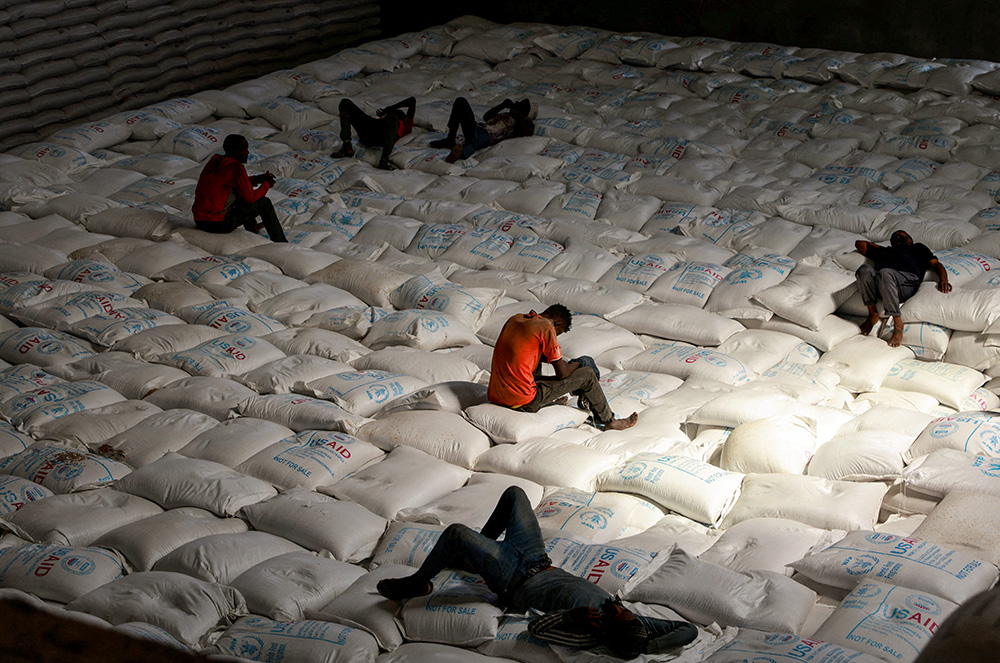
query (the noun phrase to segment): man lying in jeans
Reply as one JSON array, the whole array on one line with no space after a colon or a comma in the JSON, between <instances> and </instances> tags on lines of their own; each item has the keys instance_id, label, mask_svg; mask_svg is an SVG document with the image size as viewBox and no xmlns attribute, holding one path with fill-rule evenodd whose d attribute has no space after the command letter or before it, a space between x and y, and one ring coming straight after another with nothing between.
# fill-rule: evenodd
<instances>
[{"instance_id":1,"label":"man lying in jeans","mask_svg":"<svg viewBox=\"0 0 1000 663\"><path fill-rule=\"evenodd\" d=\"M505 491L480 533L462 524L449 525L416 572L408 577L384 579L377 584L378 593L392 600L400 600L429 594L433 589L432 578L447 567L477 573L506 606L520 612L535 610L544 614L528 624L531 635L550 643L581 648L606 647L622 658L633 658L641 654L655 654L691 643L697 636L697 629L691 623L635 615L605 590L585 579L551 565L536 517L523 490L513 485Z\"/></svg>"},{"instance_id":2,"label":"man lying in jeans","mask_svg":"<svg viewBox=\"0 0 1000 663\"><path fill-rule=\"evenodd\" d=\"M569 361L564 360L556 336L570 329L572 320L570 311L562 304L553 304L539 314L534 311L512 316L503 327L494 348L487 396L490 402L526 412L536 412L544 406L558 402L565 396L572 394L579 396L581 401L591 412L598 427L615 430L623 430L635 425L639 416L634 412L627 418L616 418L610 407L599 383L593 360L583 357ZM538 375L541 361L552 364L556 377Z\"/></svg>"}]
</instances>

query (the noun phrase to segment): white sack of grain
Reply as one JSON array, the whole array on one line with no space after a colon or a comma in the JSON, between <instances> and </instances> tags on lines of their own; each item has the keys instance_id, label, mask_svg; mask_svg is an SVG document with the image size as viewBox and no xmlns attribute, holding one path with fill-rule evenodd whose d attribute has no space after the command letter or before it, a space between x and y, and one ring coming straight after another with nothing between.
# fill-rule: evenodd
<instances>
[{"instance_id":1,"label":"white sack of grain","mask_svg":"<svg viewBox=\"0 0 1000 663\"><path fill-rule=\"evenodd\" d=\"M236 577L230 584L245 597L249 611L283 622L290 622L303 619L304 611L322 608L359 578L365 575L365 571L358 566L325 558L306 552L291 552L265 560Z\"/></svg>"},{"instance_id":2,"label":"white sack of grain","mask_svg":"<svg viewBox=\"0 0 1000 663\"><path fill-rule=\"evenodd\" d=\"M945 496L954 491L975 491L987 495L1000 496L1000 478L997 474L998 459L945 447L936 450L907 466L903 473L906 486L927 494L937 496Z\"/></svg>"},{"instance_id":3,"label":"white sack of grain","mask_svg":"<svg viewBox=\"0 0 1000 663\"><path fill-rule=\"evenodd\" d=\"M727 438L724 444L719 464L725 470L744 473L777 473L802 474L817 445L817 422L807 416L795 415L780 415L755 420L738 425Z\"/></svg>"},{"instance_id":4,"label":"white sack of grain","mask_svg":"<svg viewBox=\"0 0 1000 663\"><path fill-rule=\"evenodd\" d=\"M756 376L749 368L734 358L712 349L702 348L679 342L664 342L651 345L647 351L638 354L621 364L627 370L657 372L675 376L685 380L693 376L705 377L736 386L750 381Z\"/></svg>"},{"instance_id":5,"label":"white sack of grain","mask_svg":"<svg viewBox=\"0 0 1000 663\"><path fill-rule=\"evenodd\" d=\"M96 547L68 547L64 546L28 544L23 546L0 550L0 587L18 589L46 600L67 603L105 584L125 575L126 565L121 553Z\"/></svg>"},{"instance_id":6,"label":"white sack of grain","mask_svg":"<svg viewBox=\"0 0 1000 663\"><path fill-rule=\"evenodd\" d=\"M192 409L206 414L220 420L228 417L230 411L246 399L254 395L252 390L229 379L208 377L190 377L169 384L149 394L143 399L167 410L177 408Z\"/></svg>"},{"instance_id":7,"label":"white sack of grain","mask_svg":"<svg viewBox=\"0 0 1000 663\"><path fill-rule=\"evenodd\" d=\"M245 603L237 591L230 587L203 581L182 574L150 571L133 574L104 585L68 604L67 609L100 616L113 624L140 621L160 626L187 646L197 650L209 644L216 636L218 631L229 625L235 618L247 612Z\"/></svg>"},{"instance_id":8,"label":"white sack of grain","mask_svg":"<svg viewBox=\"0 0 1000 663\"><path fill-rule=\"evenodd\" d=\"M807 474L833 480L846 480L863 481L893 479L899 477L903 469L903 455L912 442L912 436L887 430L867 430L854 433L840 434L820 446L809 462Z\"/></svg>"},{"instance_id":9,"label":"white sack of grain","mask_svg":"<svg viewBox=\"0 0 1000 663\"><path fill-rule=\"evenodd\" d=\"M493 473L477 473L472 475L467 485L422 506L404 509L397 514L398 521L446 526L455 523L461 523L475 528L486 522L503 493L508 487L516 485L524 490L530 504L535 505L541 498L544 488L534 482L516 477Z\"/></svg>"},{"instance_id":10,"label":"white sack of grain","mask_svg":"<svg viewBox=\"0 0 1000 663\"><path fill-rule=\"evenodd\" d=\"M108 439L136 425L148 417L160 413L161 409L152 404L137 400L127 400L102 407L86 410L68 415L47 424L36 431L36 435L43 440L51 440L65 446L84 446L95 452Z\"/></svg>"},{"instance_id":11,"label":"white sack of grain","mask_svg":"<svg viewBox=\"0 0 1000 663\"><path fill-rule=\"evenodd\" d=\"M356 563L370 556L386 528L387 521L354 502L342 501L302 488L293 488L272 498L244 507L241 513L256 529L282 537L320 554L345 562Z\"/></svg>"},{"instance_id":12,"label":"white sack of grain","mask_svg":"<svg viewBox=\"0 0 1000 663\"><path fill-rule=\"evenodd\" d=\"M67 334L34 327L28 327L0 333L0 358L11 363L29 363L43 367L68 363L94 355L90 345Z\"/></svg>"},{"instance_id":13,"label":"white sack of grain","mask_svg":"<svg viewBox=\"0 0 1000 663\"><path fill-rule=\"evenodd\" d=\"M388 314L374 321L363 343L374 351L391 346L403 346L426 351L431 351L443 348L476 344L480 342L473 329L451 314L411 309Z\"/></svg>"},{"instance_id":14,"label":"white sack of grain","mask_svg":"<svg viewBox=\"0 0 1000 663\"><path fill-rule=\"evenodd\" d=\"M607 317L610 321L636 334L645 334L663 339L704 346L717 346L728 338L744 329L743 325L736 321L701 309L697 307L683 304L668 304L651 302L640 304L622 313Z\"/></svg>"},{"instance_id":15,"label":"white sack of grain","mask_svg":"<svg viewBox=\"0 0 1000 663\"><path fill-rule=\"evenodd\" d=\"M285 356L238 376L237 380L262 394L275 393L290 393L295 383L305 383L337 373L352 371L351 365L321 357L305 354Z\"/></svg>"},{"instance_id":16,"label":"white sack of grain","mask_svg":"<svg viewBox=\"0 0 1000 663\"><path fill-rule=\"evenodd\" d=\"M205 510L191 507L183 507L163 512L116 528L104 534L95 541L95 545L115 550L122 553L134 571L149 571L161 557L187 543L205 536L245 532L248 528L246 522L236 518L220 518Z\"/></svg>"},{"instance_id":17,"label":"white sack of grain","mask_svg":"<svg viewBox=\"0 0 1000 663\"><path fill-rule=\"evenodd\" d=\"M486 403L466 408L465 415L469 421L487 433L497 443L512 442L517 443L534 438L546 437L559 430L578 427L586 422L591 415L588 411L565 405L552 405L541 408L537 413L522 412L490 403Z\"/></svg>"},{"instance_id":18,"label":"white sack of grain","mask_svg":"<svg viewBox=\"0 0 1000 663\"><path fill-rule=\"evenodd\" d=\"M184 544L160 558L154 565L153 570L182 573L203 580L227 585L242 573L261 562L286 553L303 551L301 547L285 539L264 532L250 531L236 533L207 535Z\"/></svg>"},{"instance_id":19,"label":"white sack of grain","mask_svg":"<svg viewBox=\"0 0 1000 663\"><path fill-rule=\"evenodd\" d=\"M277 487L285 490L295 487L315 489L319 486L329 486L385 455L380 449L370 443L347 434L328 431L304 431L273 444L236 466L235 470L271 483Z\"/></svg>"},{"instance_id":20,"label":"white sack of grain","mask_svg":"<svg viewBox=\"0 0 1000 663\"><path fill-rule=\"evenodd\" d=\"M296 391L331 401L348 411L359 416L367 417L372 415L388 402L427 386L422 380L405 375L376 370L363 370L337 373L303 384L296 385Z\"/></svg>"},{"instance_id":21,"label":"white sack of grain","mask_svg":"<svg viewBox=\"0 0 1000 663\"><path fill-rule=\"evenodd\" d=\"M682 549L676 547L657 556L665 558L651 574L647 574L625 588L624 598L628 600L667 605L687 619L703 624L717 623L726 625L794 633L800 630L808 613L817 598L815 593L785 576L766 572L736 572L692 557Z\"/></svg>"},{"instance_id":22,"label":"white sack of grain","mask_svg":"<svg viewBox=\"0 0 1000 663\"><path fill-rule=\"evenodd\" d=\"M829 368L840 375L842 386L854 392L878 391L895 364L903 359L912 359L912 351L904 347L892 348L879 338L858 335L848 339L824 355L817 364Z\"/></svg>"},{"instance_id":23,"label":"white sack of grain","mask_svg":"<svg viewBox=\"0 0 1000 663\"><path fill-rule=\"evenodd\" d=\"M180 352L156 357L154 361L178 367L194 376L221 377L246 373L283 357L284 353L273 345L257 337L245 334L228 334Z\"/></svg>"},{"instance_id":24,"label":"white sack of grain","mask_svg":"<svg viewBox=\"0 0 1000 663\"><path fill-rule=\"evenodd\" d=\"M962 603L976 594L992 587L1000 573L995 565L977 560L948 548L923 540L878 532L858 530L823 549L816 551L789 565L796 571L820 583L851 590L860 580L871 580L931 593L955 603Z\"/></svg>"},{"instance_id":25,"label":"white sack of grain","mask_svg":"<svg viewBox=\"0 0 1000 663\"><path fill-rule=\"evenodd\" d=\"M873 655L859 652L857 649L785 633L770 633L748 629L740 629L736 639L723 646L706 659L706 663L740 663L757 658L772 659L790 658L812 662L840 660L849 660L853 663L878 663L883 660Z\"/></svg>"},{"instance_id":26,"label":"white sack of grain","mask_svg":"<svg viewBox=\"0 0 1000 663\"><path fill-rule=\"evenodd\" d=\"M149 416L134 425L106 440L105 445L109 449L124 462L134 468L142 467L160 458L167 453L176 451L184 446L197 435L218 426L218 420L206 414L183 408L172 408Z\"/></svg>"},{"instance_id":27,"label":"white sack of grain","mask_svg":"<svg viewBox=\"0 0 1000 663\"><path fill-rule=\"evenodd\" d=\"M70 493L109 486L130 472L129 466L107 457L75 449L47 444L43 441L35 444L21 452L0 460L0 473L32 480L57 494Z\"/></svg>"},{"instance_id":28,"label":"white sack of grain","mask_svg":"<svg viewBox=\"0 0 1000 663\"><path fill-rule=\"evenodd\" d=\"M569 487L549 491L535 507L535 512L543 531L594 543L608 543L627 533L642 531L654 525L663 515L662 509L647 501L634 496L614 493L580 491Z\"/></svg>"},{"instance_id":29,"label":"white sack of grain","mask_svg":"<svg viewBox=\"0 0 1000 663\"><path fill-rule=\"evenodd\" d=\"M135 471L119 482L118 487L123 491L149 499L168 509L185 506L203 508L219 515L234 515L243 506L255 503L274 495L276 491L270 484L237 472L218 463L187 458L175 453L168 453L158 460Z\"/></svg>"},{"instance_id":30,"label":"white sack of grain","mask_svg":"<svg viewBox=\"0 0 1000 663\"><path fill-rule=\"evenodd\" d=\"M334 430L354 434L367 420L351 413L331 402L296 394L272 394L270 395L253 395L239 402L235 410L239 415L268 420L285 426L295 431L314 430Z\"/></svg>"},{"instance_id":31,"label":"white sack of grain","mask_svg":"<svg viewBox=\"0 0 1000 663\"><path fill-rule=\"evenodd\" d=\"M51 491L30 480L5 474L0 476L0 513L10 513L16 511L29 502L38 500L54 495Z\"/></svg>"},{"instance_id":32,"label":"white sack of grain","mask_svg":"<svg viewBox=\"0 0 1000 663\"><path fill-rule=\"evenodd\" d=\"M121 394L98 382L91 380L85 380L76 382L65 382L25 392L0 404L0 414L14 425L30 433L34 428L55 420L72 413L96 407L100 407L125 400Z\"/></svg>"},{"instance_id":33,"label":"white sack of grain","mask_svg":"<svg viewBox=\"0 0 1000 663\"><path fill-rule=\"evenodd\" d=\"M887 388L901 390L915 391L933 396L943 405L957 409L968 395L984 384L988 378L981 373L967 367L941 362L928 363L914 359L906 359L898 362L893 366L882 385Z\"/></svg>"},{"instance_id":34,"label":"white sack of grain","mask_svg":"<svg viewBox=\"0 0 1000 663\"><path fill-rule=\"evenodd\" d=\"M298 327L281 330L262 337L263 339L289 355L313 355L341 362L349 363L369 352L365 346L344 334L324 329L309 327Z\"/></svg>"},{"instance_id":35,"label":"white sack of grain","mask_svg":"<svg viewBox=\"0 0 1000 663\"><path fill-rule=\"evenodd\" d=\"M928 423L926 427L913 442L906 454L907 460L913 460L941 448L948 448L986 456L994 456L1000 453L1000 418L991 412L960 412L953 415L937 418Z\"/></svg>"},{"instance_id":36,"label":"white sack of grain","mask_svg":"<svg viewBox=\"0 0 1000 663\"><path fill-rule=\"evenodd\" d=\"M385 307L391 305L390 297L395 290L412 277L408 274L375 263L349 258L345 258L312 274L305 279L307 283L326 283L347 291L372 306Z\"/></svg>"},{"instance_id":37,"label":"white sack of grain","mask_svg":"<svg viewBox=\"0 0 1000 663\"><path fill-rule=\"evenodd\" d=\"M635 493L644 497L663 507L687 516L696 521L712 525L719 523L736 501L744 475L719 469L693 458L652 453L634 455L627 463L598 475L597 484L599 490Z\"/></svg>"},{"instance_id":38,"label":"white sack of grain","mask_svg":"<svg viewBox=\"0 0 1000 663\"><path fill-rule=\"evenodd\" d=\"M838 531L827 531L790 520L778 518L760 518L744 521L724 531L708 550L697 556L701 561L713 563L738 572L765 571L791 576L792 571L785 566L799 559L817 547L824 547L842 534Z\"/></svg>"},{"instance_id":39,"label":"white sack of grain","mask_svg":"<svg viewBox=\"0 0 1000 663\"><path fill-rule=\"evenodd\" d=\"M152 502L114 489L104 488L84 492L62 495L54 495L41 500L27 502L15 512L0 515L0 521L4 528L27 540L38 543L78 546L88 546L104 533L126 524L161 513L162 509Z\"/></svg>"},{"instance_id":40,"label":"white sack of grain","mask_svg":"<svg viewBox=\"0 0 1000 663\"><path fill-rule=\"evenodd\" d=\"M840 604L814 634L815 638L873 655L883 660L907 663L914 661L942 622L958 607L955 603L922 591L867 580L861 582Z\"/></svg>"},{"instance_id":41,"label":"white sack of grain","mask_svg":"<svg viewBox=\"0 0 1000 663\"><path fill-rule=\"evenodd\" d=\"M418 410L406 410L380 416L358 430L358 437L369 441L383 449L390 450L400 445L415 448L455 465L471 469L480 455L490 448L490 440L487 435L464 419L460 414L451 412Z\"/></svg>"},{"instance_id":42,"label":"white sack of grain","mask_svg":"<svg viewBox=\"0 0 1000 663\"><path fill-rule=\"evenodd\" d=\"M742 492L723 524L727 528L750 518L769 517L785 518L823 529L874 529L882 499L887 489L883 483L863 483L844 481L832 481L815 477L787 474L749 474L743 482Z\"/></svg>"},{"instance_id":43,"label":"white sack of grain","mask_svg":"<svg viewBox=\"0 0 1000 663\"><path fill-rule=\"evenodd\" d=\"M342 499L354 501L380 516L391 519L403 508L419 506L460 487L468 480L471 472L435 458L416 449L405 447L397 447L382 461L359 471L329 488L322 488L321 492Z\"/></svg>"}]
</instances>

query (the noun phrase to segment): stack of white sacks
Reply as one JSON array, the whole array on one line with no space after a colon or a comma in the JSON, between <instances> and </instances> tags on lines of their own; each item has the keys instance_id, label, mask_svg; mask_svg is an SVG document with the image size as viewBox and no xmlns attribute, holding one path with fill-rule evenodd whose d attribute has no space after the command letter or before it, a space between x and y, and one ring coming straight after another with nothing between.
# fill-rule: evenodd
<instances>
[{"instance_id":1,"label":"stack of white sacks","mask_svg":"<svg viewBox=\"0 0 1000 663\"><path fill-rule=\"evenodd\" d=\"M525 617L504 614L476 575L443 573L430 596L397 604L377 596L374 583L417 567L447 523L481 526L504 488L519 484L535 502L554 563L597 582L640 612L694 621L700 636L676 660L724 662L789 654L806 660L911 661L961 602L995 584L1000 560L1000 397L1000 287L1000 206L1000 64L976 61L943 61L530 24L503 26L467 16L441 27L371 43L299 68L65 130L0 156L0 359L0 597L28 596L43 608L187 649L257 661L588 661L602 658L547 646L527 636ZM557 302L575 311L573 329L560 338L566 356L593 355L616 413L640 412L630 430L599 432L571 405L522 414L484 402L492 345L508 316ZM884 241L899 227L934 249L955 290L941 295L931 280L904 307L904 346L858 335L854 240ZM250 138L250 170L278 176L271 194L290 242L285 246L243 231L214 236L193 229L189 211L199 170L230 132ZM538 109L535 136L502 142L453 165L431 147L459 94L480 112L505 98L529 98ZM359 149L358 159L336 159L339 100L348 96L372 110L412 94L417 97L416 129L393 150L394 172L375 170L378 151Z\"/></svg>"}]
</instances>

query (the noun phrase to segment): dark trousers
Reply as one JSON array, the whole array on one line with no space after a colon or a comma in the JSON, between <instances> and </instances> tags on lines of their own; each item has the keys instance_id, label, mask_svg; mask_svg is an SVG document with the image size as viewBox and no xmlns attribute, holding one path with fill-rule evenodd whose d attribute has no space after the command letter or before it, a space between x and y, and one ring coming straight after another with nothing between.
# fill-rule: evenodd
<instances>
[{"instance_id":1,"label":"dark trousers","mask_svg":"<svg viewBox=\"0 0 1000 663\"><path fill-rule=\"evenodd\" d=\"M370 147L382 147L381 162L387 164L392 149L398 137L398 119L393 111L381 118L376 118L368 115L352 101L346 98L341 100L339 107L341 129L340 136L345 143L352 141L351 132L352 126L357 133L359 141L364 145Z\"/></svg>"},{"instance_id":2,"label":"dark trousers","mask_svg":"<svg viewBox=\"0 0 1000 663\"><path fill-rule=\"evenodd\" d=\"M275 242L288 242L270 200L265 196L252 204L238 198L231 205L222 222L215 222L195 221L196 227L201 230L213 233L229 233L241 226L251 232L256 232L256 218L260 218L271 240Z\"/></svg>"},{"instance_id":3,"label":"dark trousers","mask_svg":"<svg viewBox=\"0 0 1000 663\"><path fill-rule=\"evenodd\" d=\"M480 533L462 524L452 524L447 527L419 568L411 577L421 582L429 581L445 568L463 569L481 575L489 588L502 597L527 574L551 563L545 549L545 544L534 512L522 489L515 486L506 490ZM505 538L497 541L502 533Z\"/></svg>"},{"instance_id":4,"label":"dark trousers","mask_svg":"<svg viewBox=\"0 0 1000 663\"><path fill-rule=\"evenodd\" d=\"M901 315L900 305L916 293L921 283L921 276L888 268L884 268L877 271L872 265L865 263L856 270L856 278L863 301L866 306L876 305L878 299L882 300L886 316L897 317Z\"/></svg>"},{"instance_id":5,"label":"dark trousers","mask_svg":"<svg viewBox=\"0 0 1000 663\"><path fill-rule=\"evenodd\" d=\"M600 384L596 366L590 367L585 360L594 361L588 357L581 357L575 361L581 361L582 365L567 377L561 380L552 378L544 379L536 379L536 397L529 403L517 409L521 412L536 412L543 407L553 403L564 395L571 394L581 397L582 404L590 410L597 424L606 425L615 418Z\"/></svg>"},{"instance_id":6,"label":"dark trousers","mask_svg":"<svg viewBox=\"0 0 1000 663\"><path fill-rule=\"evenodd\" d=\"M461 129L463 136L463 145L462 158L466 159L477 150L489 145L489 136L485 129L477 122L472 107L464 97L458 97L455 101L448 120L448 138L454 142L457 138L458 129Z\"/></svg>"}]
</instances>

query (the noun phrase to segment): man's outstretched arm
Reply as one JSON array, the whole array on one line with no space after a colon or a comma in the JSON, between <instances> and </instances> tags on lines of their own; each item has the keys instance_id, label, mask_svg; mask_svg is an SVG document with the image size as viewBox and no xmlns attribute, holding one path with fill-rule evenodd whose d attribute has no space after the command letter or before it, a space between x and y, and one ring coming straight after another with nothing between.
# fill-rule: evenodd
<instances>
[{"instance_id":1,"label":"man's outstretched arm","mask_svg":"<svg viewBox=\"0 0 1000 663\"><path fill-rule=\"evenodd\" d=\"M935 257L931 259L930 264L931 268L934 269L938 276L939 282L937 288L941 293L948 293L953 289L948 280L947 271L942 263Z\"/></svg>"}]
</instances>

